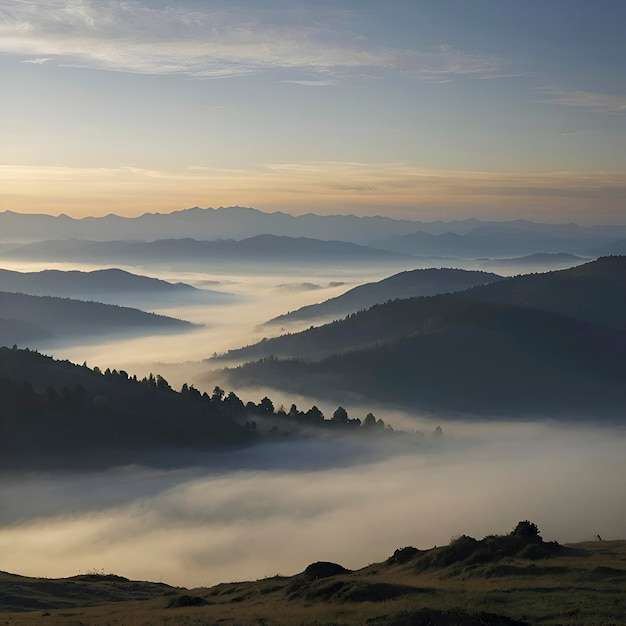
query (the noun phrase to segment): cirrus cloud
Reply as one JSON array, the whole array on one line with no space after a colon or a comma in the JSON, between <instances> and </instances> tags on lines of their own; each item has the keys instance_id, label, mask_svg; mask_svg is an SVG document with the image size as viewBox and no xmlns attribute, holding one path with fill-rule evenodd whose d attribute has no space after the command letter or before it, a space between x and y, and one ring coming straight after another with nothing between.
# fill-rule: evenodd
<instances>
[{"instance_id":1,"label":"cirrus cloud","mask_svg":"<svg viewBox=\"0 0 626 626\"><path fill-rule=\"evenodd\" d=\"M0 10L0 52L7 54L54 60L57 64L108 70L150 74L183 74L197 78L211 78L241 75L276 69L305 70L322 74L330 85L335 69L343 78L353 70L360 77L363 68L392 69L430 80L440 80L456 76L488 77L502 72L499 61L486 56L467 54L445 44L433 50L409 50L373 45L344 26L346 11L284 11L238 10L234 7L193 10L184 7L157 9L138 2L80 0L39 2L8 0Z\"/></svg>"}]
</instances>

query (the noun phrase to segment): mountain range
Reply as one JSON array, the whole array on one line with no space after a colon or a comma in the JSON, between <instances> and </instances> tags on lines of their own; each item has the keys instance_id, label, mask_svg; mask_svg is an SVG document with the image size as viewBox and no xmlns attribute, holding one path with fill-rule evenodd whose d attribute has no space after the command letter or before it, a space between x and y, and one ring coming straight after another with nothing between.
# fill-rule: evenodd
<instances>
[{"instance_id":1,"label":"mountain range","mask_svg":"<svg viewBox=\"0 0 626 626\"><path fill-rule=\"evenodd\" d=\"M7 211L0 213L0 231L4 243L20 243L69 238L104 241L131 239L150 241L158 239L189 238L204 240L229 239L241 240L264 234L325 240L336 240L375 246L393 251L425 256L449 256L463 258L469 256L512 256L537 252L571 252L596 256L609 251L594 254L594 250L626 238L626 225L616 225L584 227L575 224L545 224L519 220L507 222L485 221L474 219L429 222L394 219L380 216L326 215L309 214L296 216L281 212L269 213L246 207L222 207L215 209L195 207L164 214L149 213L136 217L124 217L112 214L102 217L72 218L66 215L23 214Z\"/></svg>"},{"instance_id":2,"label":"mountain range","mask_svg":"<svg viewBox=\"0 0 626 626\"><path fill-rule=\"evenodd\" d=\"M22 245L0 253L0 258L88 262L93 263L118 263L135 264L152 263L170 265L189 263L196 265L206 263L214 264L242 265L253 271L249 263L309 263L329 265L345 262L389 263L404 264L411 261L411 257L398 253L375 249L348 242L330 240L325 241L302 237L297 238L265 234L238 241L233 239L209 241L188 238L178 239L162 239L154 241L122 241L52 240Z\"/></svg>"}]
</instances>

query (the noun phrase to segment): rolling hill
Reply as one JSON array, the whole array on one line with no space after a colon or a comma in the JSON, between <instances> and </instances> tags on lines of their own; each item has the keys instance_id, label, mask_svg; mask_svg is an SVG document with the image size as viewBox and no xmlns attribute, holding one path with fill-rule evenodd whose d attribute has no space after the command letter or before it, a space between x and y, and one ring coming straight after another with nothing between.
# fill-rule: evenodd
<instances>
[{"instance_id":1,"label":"rolling hill","mask_svg":"<svg viewBox=\"0 0 626 626\"><path fill-rule=\"evenodd\" d=\"M79 339L86 340L128 334L144 335L181 332L193 329L196 325L186 321L146 312L136 309L101 303L46 296L34 296L18 293L0 292L0 345L11 345L15 344L37 346L43 338L48 342L55 339L66 341Z\"/></svg>"},{"instance_id":2,"label":"rolling hill","mask_svg":"<svg viewBox=\"0 0 626 626\"><path fill-rule=\"evenodd\" d=\"M311 320L322 318L338 318L389 300L463 291L469 287L503 279L499 275L486 272L442 268L434 269L421 269L402 272L380 281L357 286L343 294L320 303L307 306L268 321L269 325L288 323L296 321Z\"/></svg>"},{"instance_id":3,"label":"rolling hill","mask_svg":"<svg viewBox=\"0 0 626 626\"><path fill-rule=\"evenodd\" d=\"M179 589L164 584L135 581L111 574L86 574L63 579L41 579L0 572L0 616L12 625L87 623L131 623L141 626L158 623L179 624L264 624L268 626L314 625L329 624L387 626L528 626L532 624L579 626L595 623L618 624L623 622L622 598L626 587L626 541L602 541L563 545L526 531L537 527L524 519L509 534L488 536L479 540L464 534L452 539L448 545L426 549L409 546L399 548L387 559L353 571L329 561L316 561L294 576L271 576L258 581L223 583L211 588Z\"/></svg>"},{"instance_id":4,"label":"rolling hill","mask_svg":"<svg viewBox=\"0 0 626 626\"><path fill-rule=\"evenodd\" d=\"M222 358L236 360L263 359L225 372L229 380L237 384L267 384L310 394L354 392L372 399L427 409L513 414L546 414L578 416L600 413L616 420L624 417L620 408L626 399L626 335L624 331L626 258L610 257L567 270L537 275L521 276L473 288L460 293L391 301L323 326L262 341L257 344L227 353Z\"/></svg>"},{"instance_id":5,"label":"rolling hill","mask_svg":"<svg viewBox=\"0 0 626 626\"><path fill-rule=\"evenodd\" d=\"M131 273L116 268L88 271L73 271L47 270L37 272L22 272L0 269L0 291L39 296L50 296L117 304L128 306L157 308L162 306L175 304L179 305L204 302L221 302L228 299L228 295L214 290L199 289L181 282L173 283L158 279Z\"/></svg>"}]
</instances>

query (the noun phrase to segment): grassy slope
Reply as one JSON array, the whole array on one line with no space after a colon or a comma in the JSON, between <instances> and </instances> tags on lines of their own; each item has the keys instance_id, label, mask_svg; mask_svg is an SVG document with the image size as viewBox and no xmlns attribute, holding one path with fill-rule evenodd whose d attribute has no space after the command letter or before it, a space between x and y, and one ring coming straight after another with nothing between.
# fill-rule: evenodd
<instances>
[{"instance_id":1,"label":"grassy slope","mask_svg":"<svg viewBox=\"0 0 626 626\"><path fill-rule=\"evenodd\" d=\"M209 589L184 590L108 577L78 577L62 580L28 579L0 573L0 608L0 622L11 625L44 624L223 624L227 625L262 624L268 626L291 625L370 624L379 626L513 624L623 624L626 611L626 541L605 541L570 545L548 558L533 560L516 556L495 557L486 561L462 559L447 565L435 564L449 553L450 546L419 552L406 559L392 558L356 571L315 580L303 574L293 577L273 577L254 582L221 584ZM206 606L167 608L174 596L183 594L204 599ZM24 597L23 609L30 612L14 613L20 596ZM8 582L12 584L12 600L5 600Z\"/></svg>"}]
</instances>

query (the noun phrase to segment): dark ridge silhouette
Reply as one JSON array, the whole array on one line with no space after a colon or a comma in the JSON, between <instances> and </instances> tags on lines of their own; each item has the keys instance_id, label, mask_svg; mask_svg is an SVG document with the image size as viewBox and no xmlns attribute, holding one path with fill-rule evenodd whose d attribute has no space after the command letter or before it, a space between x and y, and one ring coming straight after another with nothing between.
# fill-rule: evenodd
<instances>
[{"instance_id":1,"label":"dark ridge silhouette","mask_svg":"<svg viewBox=\"0 0 626 626\"><path fill-rule=\"evenodd\" d=\"M435 295L441 293L450 293L464 290L475 285L501 280L501 276L488 272L441 268L419 269L399 273L383 280L358 286L341 295L317 304L310 305L272 319L267 324L273 325L298 321L332 317L337 318L393 299Z\"/></svg>"},{"instance_id":2,"label":"dark ridge silhouette","mask_svg":"<svg viewBox=\"0 0 626 626\"><path fill-rule=\"evenodd\" d=\"M18 293L0 292L0 344L9 345L27 343L31 345L42 339L94 339L101 340L103 336L111 336L130 333L143 335L187 331L198 326L182 320L115 305L46 296L34 296Z\"/></svg>"}]
</instances>

